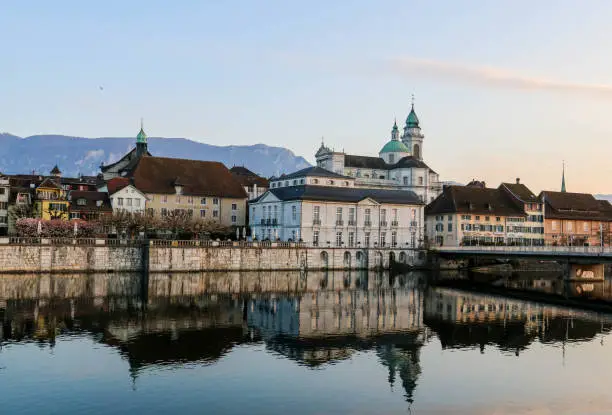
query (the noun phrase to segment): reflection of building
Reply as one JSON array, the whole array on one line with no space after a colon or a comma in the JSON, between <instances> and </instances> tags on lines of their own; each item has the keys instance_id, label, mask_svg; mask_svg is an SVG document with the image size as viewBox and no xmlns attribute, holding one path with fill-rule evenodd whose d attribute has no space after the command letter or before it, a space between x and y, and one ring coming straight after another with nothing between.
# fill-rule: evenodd
<instances>
[{"instance_id":1,"label":"reflection of building","mask_svg":"<svg viewBox=\"0 0 612 415\"><path fill-rule=\"evenodd\" d=\"M424 323L438 335L443 347L468 347L479 346L482 350L488 344L494 344L502 350L511 350L517 354L537 339L541 342L563 342L569 340L590 340L602 331L609 332L612 328L610 321L602 322L597 314L558 307L544 306L542 304L446 289L430 289L425 297Z\"/></svg>"}]
</instances>

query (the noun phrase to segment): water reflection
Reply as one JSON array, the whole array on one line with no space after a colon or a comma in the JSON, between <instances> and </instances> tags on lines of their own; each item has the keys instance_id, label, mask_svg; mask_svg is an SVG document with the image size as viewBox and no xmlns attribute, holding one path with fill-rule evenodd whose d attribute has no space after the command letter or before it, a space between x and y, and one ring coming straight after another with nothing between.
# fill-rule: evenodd
<instances>
[{"instance_id":1,"label":"water reflection","mask_svg":"<svg viewBox=\"0 0 612 415\"><path fill-rule=\"evenodd\" d=\"M130 375L135 379L148 368L170 367L178 369L186 364L203 366L215 364L238 346L263 345L268 352L306 368L321 369L355 357L360 352L372 353L385 370L387 383L393 388L400 384L406 401L413 404L421 375L426 371L421 362L423 347L438 342L443 349L478 349L483 353L489 348L518 356L535 342L562 346L567 343L588 342L612 330L612 319L605 315L496 296L427 286L425 274L400 275L357 273L322 273L264 272L258 273L151 274L145 287L139 275L123 274L67 275L9 275L0 277L0 348L33 342L52 349L65 336L84 335L119 352L129 364ZM545 285L546 289L556 290L554 283Z\"/></svg>"}]
</instances>

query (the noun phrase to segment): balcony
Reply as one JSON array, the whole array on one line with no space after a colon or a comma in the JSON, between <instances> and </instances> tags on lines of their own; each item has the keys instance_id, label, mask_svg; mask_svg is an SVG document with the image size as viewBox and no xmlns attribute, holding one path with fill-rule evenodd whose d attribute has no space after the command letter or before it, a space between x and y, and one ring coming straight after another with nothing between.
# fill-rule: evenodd
<instances>
[{"instance_id":1,"label":"balcony","mask_svg":"<svg viewBox=\"0 0 612 415\"><path fill-rule=\"evenodd\" d=\"M364 226L369 227L373 226L372 225L371 221L370 220L366 220L364 223Z\"/></svg>"},{"instance_id":2,"label":"balcony","mask_svg":"<svg viewBox=\"0 0 612 415\"><path fill-rule=\"evenodd\" d=\"M398 227L399 225L398 221L396 220L395 220L391 222L391 226L394 227Z\"/></svg>"},{"instance_id":3,"label":"balcony","mask_svg":"<svg viewBox=\"0 0 612 415\"><path fill-rule=\"evenodd\" d=\"M388 223L387 221L381 221L380 223L380 227L387 227Z\"/></svg>"},{"instance_id":4,"label":"balcony","mask_svg":"<svg viewBox=\"0 0 612 415\"><path fill-rule=\"evenodd\" d=\"M318 218L314 218L313 221L313 225L315 225L320 226L321 224L321 220Z\"/></svg>"},{"instance_id":5,"label":"balcony","mask_svg":"<svg viewBox=\"0 0 612 415\"><path fill-rule=\"evenodd\" d=\"M348 222L348 226L356 226L356 221L354 220L349 220Z\"/></svg>"},{"instance_id":6,"label":"balcony","mask_svg":"<svg viewBox=\"0 0 612 415\"><path fill-rule=\"evenodd\" d=\"M336 220L336 226L342 226L344 225L344 221L342 220Z\"/></svg>"}]
</instances>

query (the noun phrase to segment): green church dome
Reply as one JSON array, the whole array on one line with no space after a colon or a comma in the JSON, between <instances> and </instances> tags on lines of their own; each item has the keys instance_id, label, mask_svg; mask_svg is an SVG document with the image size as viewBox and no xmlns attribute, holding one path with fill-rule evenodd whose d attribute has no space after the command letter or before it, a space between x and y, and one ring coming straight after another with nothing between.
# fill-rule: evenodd
<instances>
[{"instance_id":1,"label":"green church dome","mask_svg":"<svg viewBox=\"0 0 612 415\"><path fill-rule=\"evenodd\" d=\"M414 107L412 107L410 112L406 120L406 126L410 128L413 127L418 127L419 125L419 120L414 110Z\"/></svg>"},{"instance_id":2,"label":"green church dome","mask_svg":"<svg viewBox=\"0 0 612 415\"><path fill-rule=\"evenodd\" d=\"M387 143L384 146L381 150L380 153L390 153L399 152L410 153L410 151L406 145L402 142L398 140L392 140Z\"/></svg>"}]
</instances>

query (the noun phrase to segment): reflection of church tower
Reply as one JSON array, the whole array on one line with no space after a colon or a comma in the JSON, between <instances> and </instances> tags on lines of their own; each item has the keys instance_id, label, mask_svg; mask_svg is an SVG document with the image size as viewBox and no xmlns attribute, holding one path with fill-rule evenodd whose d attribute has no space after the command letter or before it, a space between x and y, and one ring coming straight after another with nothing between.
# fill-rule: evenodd
<instances>
[{"instance_id":1,"label":"reflection of church tower","mask_svg":"<svg viewBox=\"0 0 612 415\"><path fill-rule=\"evenodd\" d=\"M412 155L415 159L422 160L423 158L423 140L424 136L421 131L418 118L414 110L414 98L413 100L411 110L406 120L406 123L404 127L404 133L402 137L402 141L410 150Z\"/></svg>"},{"instance_id":2,"label":"reflection of church tower","mask_svg":"<svg viewBox=\"0 0 612 415\"><path fill-rule=\"evenodd\" d=\"M398 374L402 382L402 386L405 391L406 401L412 404L413 400L414 391L417 385L417 379L421 373L419 353L422 345L414 339L414 343L407 345L385 345L377 347L377 354L380 359L382 364L388 368L389 372L388 382L393 386Z\"/></svg>"}]
</instances>

